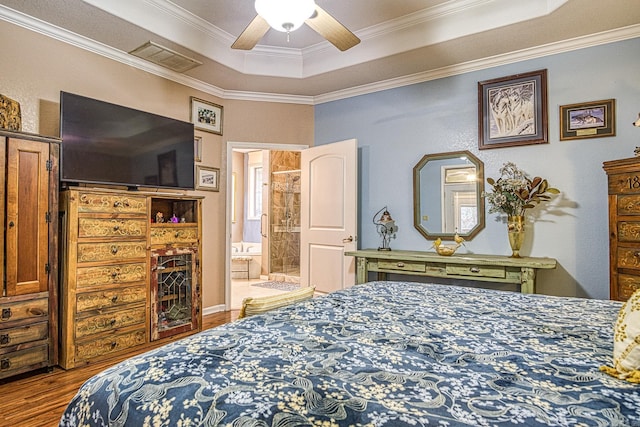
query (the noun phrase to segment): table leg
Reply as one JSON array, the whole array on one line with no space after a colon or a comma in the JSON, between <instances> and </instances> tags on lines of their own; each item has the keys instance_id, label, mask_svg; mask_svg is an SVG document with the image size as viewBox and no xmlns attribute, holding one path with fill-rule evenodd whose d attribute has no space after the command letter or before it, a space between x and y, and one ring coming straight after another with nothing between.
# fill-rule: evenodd
<instances>
[{"instance_id":1,"label":"table leg","mask_svg":"<svg viewBox=\"0 0 640 427\"><path fill-rule=\"evenodd\" d=\"M367 259L358 257L357 259L356 272L356 283L358 284L362 284L366 282L367 280L368 273L367 268Z\"/></svg>"},{"instance_id":2,"label":"table leg","mask_svg":"<svg viewBox=\"0 0 640 427\"><path fill-rule=\"evenodd\" d=\"M521 293L531 294L535 293L535 287L536 271L534 268L522 267L521 270Z\"/></svg>"}]
</instances>

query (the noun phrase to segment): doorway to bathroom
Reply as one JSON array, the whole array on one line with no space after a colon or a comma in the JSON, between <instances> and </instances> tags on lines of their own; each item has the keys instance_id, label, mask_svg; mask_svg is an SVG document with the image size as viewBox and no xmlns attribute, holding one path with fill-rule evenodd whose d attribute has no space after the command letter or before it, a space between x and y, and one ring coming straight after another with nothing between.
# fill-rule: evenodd
<instances>
[{"instance_id":1,"label":"doorway to bathroom","mask_svg":"<svg viewBox=\"0 0 640 427\"><path fill-rule=\"evenodd\" d=\"M284 145L269 145L253 144L249 147L243 146L231 148L231 178L230 198L231 238L229 264L230 281L227 294L227 307L238 310L244 298L273 295L297 289L300 283L300 225L301 189L300 150L307 147Z\"/></svg>"}]
</instances>

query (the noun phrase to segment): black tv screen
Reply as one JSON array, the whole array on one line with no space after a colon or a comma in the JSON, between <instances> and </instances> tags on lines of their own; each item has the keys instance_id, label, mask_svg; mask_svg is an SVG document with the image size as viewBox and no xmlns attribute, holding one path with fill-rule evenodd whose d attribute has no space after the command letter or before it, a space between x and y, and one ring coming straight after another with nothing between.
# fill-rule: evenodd
<instances>
[{"instance_id":1,"label":"black tv screen","mask_svg":"<svg viewBox=\"0 0 640 427\"><path fill-rule=\"evenodd\" d=\"M139 187L152 187L178 189L194 189L194 129L193 124L66 92L60 92L60 134L62 140L61 159L61 181L71 184L109 184L126 186L132 189Z\"/></svg>"}]
</instances>

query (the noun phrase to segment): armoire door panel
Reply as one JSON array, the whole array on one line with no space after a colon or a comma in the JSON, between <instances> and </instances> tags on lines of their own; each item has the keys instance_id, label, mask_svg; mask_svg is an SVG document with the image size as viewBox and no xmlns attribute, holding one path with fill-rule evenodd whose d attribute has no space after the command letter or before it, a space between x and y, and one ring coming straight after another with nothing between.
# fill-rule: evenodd
<instances>
[{"instance_id":1,"label":"armoire door panel","mask_svg":"<svg viewBox=\"0 0 640 427\"><path fill-rule=\"evenodd\" d=\"M6 265L7 295L11 296L42 292L48 289L47 263L48 259L48 225L47 221L49 174L47 170L47 161L49 157L49 146L38 142L18 139L9 139L8 146L6 192Z\"/></svg>"}]
</instances>

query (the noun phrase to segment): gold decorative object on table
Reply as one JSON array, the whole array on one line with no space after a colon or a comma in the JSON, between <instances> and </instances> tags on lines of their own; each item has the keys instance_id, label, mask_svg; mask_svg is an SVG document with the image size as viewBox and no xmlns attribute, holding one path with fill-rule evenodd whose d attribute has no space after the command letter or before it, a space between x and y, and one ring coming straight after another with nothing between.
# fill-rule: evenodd
<instances>
[{"instance_id":1,"label":"gold decorative object on table","mask_svg":"<svg viewBox=\"0 0 640 427\"><path fill-rule=\"evenodd\" d=\"M506 162L500 170L501 176L498 180L487 178L487 182L494 188L492 193L483 192L483 196L487 199L490 205L489 213L503 213L507 215L507 221L509 241L512 251L511 257L518 258L525 238L525 216L526 210L534 207L540 203L551 199L550 194L560 194L558 189L550 187L546 179L539 177L530 178L527 173L518 168L513 162Z\"/></svg>"},{"instance_id":2,"label":"gold decorative object on table","mask_svg":"<svg viewBox=\"0 0 640 427\"><path fill-rule=\"evenodd\" d=\"M453 255L458 248L462 245L464 245L464 239L456 233L454 237L455 244L443 244L441 239L439 238L434 241L433 246L438 254L444 256L449 256Z\"/></svg>"},{"instance_id":3,"label":"gold decorative object on table","mask_svg":"<svg viewBox=\"0 0 640 427\"><path fill-rule=\"evenodd\" d=\"M0 95L0 128L2 128L14 131L21 131L21 112L20 105L18 102L3 95Z\"/></svg>"},{"instance_id":4,"label":"gold decorative object on table","mask_svg":"<svg viewBox=\"0 0 640 427\"><path fill-rule=\"evenodd\" d=\"M525 235L525 218L523 214L518 216L508 216L507 219L508 235L510 246L512 250L512 257L520 257L519 252L521 248L524 241Z\"/></svg>"}]
</instances>

